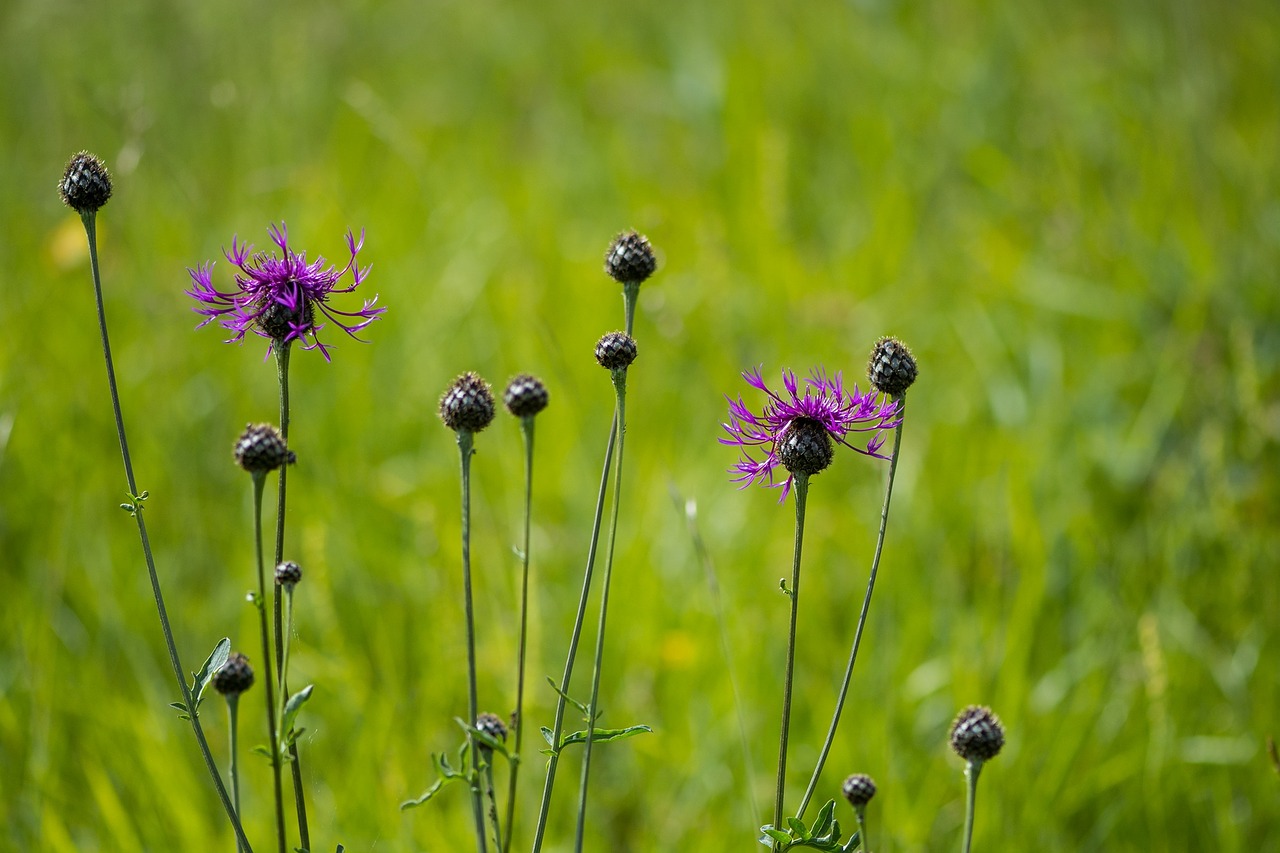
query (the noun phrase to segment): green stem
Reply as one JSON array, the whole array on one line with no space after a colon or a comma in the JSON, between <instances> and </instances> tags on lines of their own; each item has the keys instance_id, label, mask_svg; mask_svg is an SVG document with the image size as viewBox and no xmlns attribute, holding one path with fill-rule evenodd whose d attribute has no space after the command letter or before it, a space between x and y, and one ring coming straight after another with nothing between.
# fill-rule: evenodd
<instances>
[{"instance_id":1,"label":"green stem","mask_svg":"<svg viewBox=\"0 0 1280 853\"><path fill-rule=\"evenodd\" d=\"M626 426L625 411L626 379L626 368L613 372L613 377L616 396L616 421L619 425L610 522L607 534L607 543L591 691L588 706L587 734L585 744L579 795L575 850L581 853L584 841L585 819L588 787L604 649L607 613L621 491Z\"/></svg>"},{"instance_id":2,"label":"green stem","mask_svg":"<svg viewBox=\"0 0 1280 853\"><path fill-rule=\"evenodd\" d=\"M491 754L484 770L485 791L489 804L488 812L494 835L496 853L503 853L504 849L502 832L499 822L492 762Z\"/></svg>"},{"instance_id":3,"label":"green stem","mask_svg":"<svg viewBox=\"0 0 1280 853\"><path fill-rule=\"evenodd\" d=\"M816 788L833 743L849 689L857 655L865 627L885 540L891 499L902 436L902 415L905 404L905 398L899 398L898 416L900 421L895 429L893 451L890 463L877 540L864 599L839 694L831 722L817 762L796 815L802 818Z\"/></svg>"},{"instance_id":4,"label":"green stem","mask_svg":"<svg viewBox=\"0 0 1280 853\"><path fill-rule=\"evenodd\" d=\"M110 347L100 275L96 236L96 213L88 212L81 215L88 243L98 319L112 405L129 493L136 509L133 513L137 526L154 598L171 665L182 694L184 703L190 712L188 716L207 770L239 843L247 853L252 851L239 819L237 810L229 797L213 757L198 717L190 687L186 679L168 618L143 516L143 512L129 452Z\"/></svg>"},{"instance_id":5,"label":"green stem","mask_svg":"<svg viewBox=\"0 0 1280 853\"><path fill-rule=\"evenodd\" d=\"M239 778L238 769L238 704L239 694L226 694L225 699L228 711L229 731L229 777L231 782L233 806L239 815L240 807ZM241 843L237 840L237 853L242 853Z\"/></svg>"},{"instance_id":6,"label":"green stem","mask_svg":"<svg viewBox=\"0 0 1280 853\"><path fill-rule=\"evenodd\" d=\"M285 627L279 675L279 694L277 698L277 718L282 728L287 702L287 672L289 661L290 643L293 627L293 602L294 584L285 584L276 586L275 598L279 601L281 585L286 599L285 608ZM282 740L287 739L289 733L281 728L279 735ZM290 751L296 752L296 748Z\"/></svg>"},{"instance_id":7,"label":"green stem","mask_svg":"<svg viewBox=\"0 0 1280 853\"><path fill-rule=\"evenodd\" d=\"M858 848L867 853L869 850L865 826L865 817L866 805L859 806L855 809L858 826L859 843Z\"/></svg>"},{"instance_id":8,"label":"green stem","mask_svg":"<svg viewBox=\"0 0 1280 853\"><path fill-rule=\"evenodd\" d=\"M964 853L971 853L971 842L974 823L977 781L983 765L981 761L969 761L966 766L965 775L967 783L967 790L966 807Z\"/></svg>"},{"instance_id":9,"label":"green stem","mask_svg":"<svg viewBox=\"0 0 1280 853\"><path fill-rule=\"evenodd\" d=\"M288 442L290 422L289 365L292 342L281 343L273 341L279 390L279 418L282 437ZM295 744L290 765L301 849L311 851L300 756ZM278 488L275 549L275 566L283 562L287 483L286 472L287 466L281 466ZM277 655L277 667L283 672L281 650L283 646L281 632L282 613L277 599L274 608L274 624ZM281 697L288 696L287 680L281 675Z\"/></svg>"},{"instance_id":10,"label":"green stem","mask_svg":"<svg viewBox=\"0 0 1280 853\"><path fill-rule=\"evenodd\" d=\"M793 491L795 496L796 514L792 585L789 594L791 605L787 653L784 680L784 691L778 766L776 781L773 828L781 830L783 826L785 779L792 700L795 650L798 619L798 598L803 535L808 486L808 474L794 473L793 478ZM781 842L775 842L774 849L781 850Z\"/></svg>"},{"instance_id":11,"label":"green stem","mask_svg":"<svg viewBox=\"0 0 1280 853\"><path fill-rule=\"evenodd\" d=\"M535 416L528 416L520 419L525 448L525 484L523 538L521 551L522 566L517 687L517 693L513 725L513 740L514 748L510 758L510 766L505 837L502 847L509 850L512 842L518 775L521 757L523 714L523 699L527 650L527 633L530 532Z\"/></svg>"},{"instance_id":12,"label":"green stem","mask_svg":"<svg viewBox=\"0 0 1280 853\"><path fill-rule=\"evenodd\" d=\"M470 458L473 452L473 433L468 430L457 430L456 435L460 452L462 495L462 513L461 536L468 671L468 725L475 726L478 715L478 709L474 618L472 594L470 555ZM478 850L483 853L487 850L483 803L479 780L475 778L471 784L472 799ZM469 752L473 774L479 771L478 748L473 734L468 730Z\"/></svg>"},{"instance_id":13,"label":"green stem","mask_svg":"<svg viewBox=\"0 0 1280 853\"><path fill-rule=\"evenodd\" d=\"M265 575L261 515L262 495L266 477L265 472L253 472L255 549L257 558L258 592L255 605L259 615L264 667L264 682L267 712L269 740L272 764L278 845L280 853L287 853L281 778L281 759L279 748L270 638L267 619L265 587Z\"/></svg>"},{"instance_id":14,"label":"green stem","mask_svg":"<svg viewBox=\"0 0 1280 853\"><path fill-rule=\"evenodd\" d=\"M565 668L557 694L557 700L552 731L552 745L532 850L536 853L541 850L562 745L563 725L569 689L588 602L604 507L614 449L618 434L618 420L615 412L606 447L606 457L604 462L592 527L582 589L566 658Z\"/></svg>"},{"instance_id":15,"label":"green stem","mask_svg":"<svg viewBox=\"0 0 1280 853\"><path fill-rule=\"evenodd\" d=\"M533 853L539 853L542 846L560 754L567 698L590 591L613 454L618 435L619 422L615 411L609 434L590 538L582 589L567 654L565 668L558 692L553 727L552 744L533 845ZM632 334L639 283L623 285L625 326L628 335Z\"/></svg>"}]
</instances>

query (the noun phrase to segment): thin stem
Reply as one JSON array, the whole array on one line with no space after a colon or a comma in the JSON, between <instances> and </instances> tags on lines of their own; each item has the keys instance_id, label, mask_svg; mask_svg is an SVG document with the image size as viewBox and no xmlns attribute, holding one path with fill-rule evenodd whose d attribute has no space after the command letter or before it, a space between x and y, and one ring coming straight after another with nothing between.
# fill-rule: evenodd
<instances>
[{"instance_id":1,"label":"thin stem","mask_svg":"<svg viewBox=\"0 0 1280 853\"><path fill-rule=\"evenodd\" d=\"M587 729L580 785L575 848L580 853L583 848L588 784L592 753L604 649L607 614L621 491L626 427L625 410L626 382L626 368L613 372L616 397L616 411L615 420L619 424L610 521L607 536L607 546L602 588L591 692L588 707Z\"/></svg>"},{"instance_id":2,"label":"thin stem","mask_svg":"<svg viewBox=\"0 0 1280 853\"><path fill-rule=\"evenodd\" d=\"M290 421L289 363L292 341L282 343L273 341L279 390L279 420L282 437L288 442ZM292 751L291 770L292 782L301 848L311 850L301 764L296 744ZM278 487L275 550L275 566L283 562L286 509L286 466L281 466ZM274 607L274 626L278 668L283 674L284 670L281 654L283 648L280 604L277 596ZM280 682L282 699L288 695L287 680L282 673Z\"/></svg>"},{"instance_id":3,"label":"thin stem","mask_svg":"<svg viewBox=\"0 0 1280 853\"><path fill-rule=\"evenodd\" d=\"M470 554L470 458L473 452L473 433L468 430L457 430L456 435L460 452L462 497L462 514L461 535L468 670L468 725L475 726L478 715L478 710L474 615L473 611ZM478 850L482 853L487 849L483 802L479 782L476 778L471 787ZM473 734L468 729L468 739L471 767L474 773L479 771L479 751Z\"/></svg>"},{"instance_id":4,"label":"thin stem","mask_svg":"<svg viewBox=\"0 0 1280 853\"><path fill-rule=\"evenodd\" d=\"M488 812L494 835L496 853L503 853L504 849L502 832L499 822L492 762L490 755L490 760L486 763L483 774L485 782L485 793L489 803Z\"/></svg>"},{"instance_id":5,"label":"thin stem","mask_svg":"<svg viewBox=\"0 0 1280 853\"><path fill-rule=\"evenodd\" d=\"M878 534L867 586L849 657L832 719L817 762L796 815L802 818L816 788L833 743L849 689L856 659L865 627L885 540L891 500L902 435L902 416L906 401L903 396L899 401L898 415L899 423L895 430L893 452L887 476L887 481Z\"/></svg>"},{"instance_id":6,"label":"thin stem","mask_svg":"<svg viewBox=\"0 0 1280 853\"><path fill-rule=\"evenodd\" d=\"M798 619L798 599L802 546L808 486L808 474L794 473L793 491L795 496L796 514L792 585L789 594L791 601L790 621L784 681L783 705L778 765L776 781L773 828L783 829L783 817L786 768L792 700L795 650ZM775 842L774 849L779 851L781 843Z\"/></svg>"},{"instance_id":7,"label":"thin stem","mask_svg":"<svg viewBox=\"0 0 1280 853\"><path fill-rule=\"evenodd\" d=\"M276 710L274 694L275 688L272 672L272 653L267 620L261 512L263 487L266 479L265 472L254 472L252 476L254 489L254 523L258 581L258 594L254 603L259 615L265 673L264 681L267 710L269 740L271 753L278 843L280 853L287 853L287 844L285 831L281 777L281 758L279 750Z\"/></svg>"},{"instance_id":8,"label":"thin stem","mask_svg":"<svg viewBox=\"0 0 1280 853\"><path fill-rule=\"evenodd\" d=\"M81 215L87 237L100 333L112 405L128 488L151 586L172 669L182 693L184 703L189 711L188 717L209 774L238 841L246 853L252 850L239 819L237 810L229 797L201 726L191 690L181 663L167 614L143 515L143 509L131 462L110 348L101 283L96 237L96 213L90 212Z\"/></svg>"},{"instance_id":9,"label":"thin stem","mask_svg":"<svg viewBox=\"0 0 1280 853\"><path fill-rule=\"evenodd\" d=\"M982 761L969 761L966 766L965 775L967 783L966 813L965 824L965 837L963 853L971 853L971 842L974 823L976 792L978 778L983 765Z\"/></svg>"},{"instance_id":10,"label":"thin stem","mask_svg":"<svg viewBox=\"0 0 1280 853\"><path fill-rule=\"evenodd\" d=\"M238 815L240 810L239 778L238 769L238 704L239 694L233 693L225 696L228 713L229 729L229 776L231 783L233 805ZM237 853L242 853L241 843L237 840Z\"/></svg>"},{"instance_id":11,"label":"thin stem","mask_svg":"<svg viewBox=\"0 0 1280 853\"><path fill-rule=\"evenodd\" d=\"M566 703L589 596L603 513L614 449L618 436L619 421L615 411L609 434L590 538L582 589L566 658L565 668L558 692L553 727L552 744L533 845L533 853L539 853L542 846L560 754ZM639 283L623 285L625 326L628 335L632 334Z\"/></svg>"},{"instance_id":12,"label":"thin stem","mask_svg":"<svg viewBox=\"0 0 1280 853\"><path fill-rule=\"evenodd\" d=\"M289 733L283 730L283 724L287 700L287 672L289 661L290 642L293 626L293 599L294 585L290 584L276 585L275 598L279 601L282 587L286 599L285 608L285 628L279 675L279 694L277 698L277 718L280 722L281 728L279 735L282 740L287 739Z\"/></svg>"},{"instance_id":13,"label":"thin stem","mask_svg":"<svg viewBox=\"0 0 1280 853\"><path fill-rule=\"evenodd\" d=\"M865 814L866 806L864 805L855 809L858 826L859 843L858 847L865 853L869 850L865 826Z\"/></svg>"},{"instance_id":14,"label":"thin stem","mask_svg":"<svg viewBox=\"0 0 1280 853\"><path fill-rule=\"evenodd\" d=\"M511 849L515 811L518 774L521 758L523 711L523 699L527 650L527 627L528 605L530 530L535 416L521 417L521 426L525 448L525 484L523 538L521 550L522 562L519 641L516 703L513 724L513 750L510 757L509 784L505 833L502 849Z\"/></svg>"},{"instance_id":15,"label":"thin stem","mask_svg":"<svg viewBox=\"0 0 1280 853\"><path fill-rule=\"evenodd\" d=\"M552 746L532 851L536 853L541 850L560 754L567 697L586 612L593 574L594 563L598 548L599 537L613 454L618 435L618 420L615 412L608 439L590 538L582 589L567 654L564 672L557 694L557 700L552 732Z\"/></svg>"}]
</instances>

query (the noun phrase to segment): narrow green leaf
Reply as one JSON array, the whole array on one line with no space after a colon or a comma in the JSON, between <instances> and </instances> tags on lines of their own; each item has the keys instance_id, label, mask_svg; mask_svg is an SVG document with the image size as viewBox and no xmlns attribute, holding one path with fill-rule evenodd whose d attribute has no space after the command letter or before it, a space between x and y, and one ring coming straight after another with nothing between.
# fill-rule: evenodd
<instances>
[{"instance_id":1,"label":"narrow green leaf","mask_svg":"<svg viewBox=\"0 0 1280 853\"><path fill-rule=\"evenodd\" d=\"M192 693L194 703L198 709L202 700L205 690L218 670L225 664L229 657L231 645L229 638L222 638L215 646L199 671L193 674Z\"/></svg>"},{"instance_id":2,"label":"narrow green leaf","mask_svg":"<svg viewBox=\"0 0 1280 853\"><path fill-rule=\"evenodd\" d=\"M303 706L311 697L314 685L307 685L289 698L286 704L284 714L280 726L280 731L285 734L291 730L298 715Z\"/></svg>"},{"instance_id":3,"label":"narrow green leaf","mask_svg":"<svg viewBox=\"0 0 1280 853\"><path fill-rule=\"evenodd\" d=\"M641 733L651 733L652 729L646 725L637 725L619 729L594 729L592 739L594 743L604 743L631 737ZM572 744L585 743L587 738L586 732L580 730L565 736L561 744L561 748Z\"/></svg>"},{"instance_id":4,"label":"narrow green leaf","mask_svg":"<svg viewBox=\"0 0 1280 853\"><path fill-rule=\"evenodd\" d=\"M445 779L439 779L419 797L401 803L400 808L402 811L425 804L427 802L439 792L445 783Z\"/></svg>"},{"instance_id":5,"label":"narrow green leaf","mask_svg":"<svg viewBox=\"0 0 1280 853\"><path fill-rule=\"evenodd\" d=\"M548 676L546 680L556 694L575 707L584 715L588 714L587 706L584 704L575 700L567 694L560 690L552 678Z\"/></svg>"},{"instance_id":6,"label":"narrow green leaf","mask_svg":"<svg viewBox=\"0 0 1280 853\"><path fill-rule=\"evenodd\" d=\"M793 837L799 840L809 840L810 836L803 821L793 816L786 817L787 824Z\"/></svg>"},{"instance_id":7,"label":"narrow green leaf","mask_svg":"<svg viewBox=\"0 0 1280 853\"><path fill-rule=\"evenodd\" d=\"M833 820L835 804L834 800L829 800L820 810L813 824L810 834L813 836L818 836L825 835L829 830Z\"/></svg>"}]
</instances>

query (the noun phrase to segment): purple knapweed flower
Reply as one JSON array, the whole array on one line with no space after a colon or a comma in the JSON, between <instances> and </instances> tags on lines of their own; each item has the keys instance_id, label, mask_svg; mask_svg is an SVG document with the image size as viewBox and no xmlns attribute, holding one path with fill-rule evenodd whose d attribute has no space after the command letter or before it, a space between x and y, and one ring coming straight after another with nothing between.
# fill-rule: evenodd
<instances>
[{"instance_id":1,"label":"purple knapweed flower","mask_svg":"<svg viewBox=\"0 0 1280 853\"><path fill-rule=\"evenodd\" d=\"M736 401L728 397L730 421L722 425L730 437L719 439L720 443L743 448L742 459L729 470L742 489L759 482L783 491L779 502L785 501L795 476L789 475L783 483L774 482L775 469L784 465L780 453L784 441L797 424L808 423L822 428L831 439L859 453L881 459L890 458L879 452L887 437L884 433L898 425L899 404L870 389L865 395L855 386L846 390L839 371L830 379L822 368L815 368L806 381L802 396L795 374L785 369L782 375L788 398L771 391L758 369L741 373L748 384L769 396L760 415L755 415L739 397ZM874 432L864 448L851 444L847 437L854 432ZM751 453L749 448L762 448L766 456L758 461Z\"/></svg>"},{"instance_id":2,"label":"purple knapweed flower","mask_svg":"<svg viewBox=\"0 0 1280 853\"><path fill-rule=\"evenodd\" d=\"M368 275L369 267L361 268L355 260L364 243L363 230L358 242L350 230L345 237L351 258L340 271L320 257L309 264L305 254L292 251L287 244L287 230L283 221L278 228L272 224L269 234L284 256L252 251L252 244L241 245L233 238L232 250L223 254L238 270L234 277L237 289L231 292L220 292L211 285L212 264L206 263L195 269L187 269L194 285L186 293L201 304L193 310L207 317L197 329L220 317L222 326L235 334L226 342L240 342L249 330L272 341L267 352L296 340L304 341L303 349L319 349L327 362L331 356L317 334L326 324L317 321L317 310L352 337L380 316L386 308L374 308L378 296L365 301L361 309L354 312L339 311L327 304L331 294L353 292ZM336 286L349 271L353 280L348 287Z\"/></svg>"}]
</instances>

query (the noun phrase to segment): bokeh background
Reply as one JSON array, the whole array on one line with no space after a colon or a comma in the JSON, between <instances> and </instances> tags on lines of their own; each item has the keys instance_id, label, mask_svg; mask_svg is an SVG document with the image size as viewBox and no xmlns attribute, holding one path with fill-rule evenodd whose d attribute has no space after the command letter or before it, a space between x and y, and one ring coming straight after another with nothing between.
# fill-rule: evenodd
<instances>
[{"instance_id":1,"label":"bokeh background","mask_svg":"<svg viewBox=\"0 0 1280 853\"><path fill-rule=\"evenodd\" d=\"M1277 664L1280 392L1280 8L1269 2L892 3L512 2L193 3L8 0L0 9L0 270L0 847L21 851L230 850L234 845L189 733L166 704L177 698L123 490L80 224L53 189L69 154L88 147L113 167L117 191L99 218L107 303L134 455L168 602L188 670L224 635L254 655L250 481L229 459L244 423L276 418L275 374L261 341L226 346L217 328L194 331L185 268L210 259L225 286L232 235L268 247L267 226L285 220L295 246L342 262L345 229L367 230L368 287L389 310L358 345L329 329L334 359L296 352L288 553L304 565L292 675L317 684L303 741L317 850L462 850L471 845L468 802L459 788L421 810L397 811L432 782L429 754L454 748L465 707L456 447L434 407L455 374L474 368L499 386L519 370L540 374L553 396L538 425L529 734L550 720L553 694L540 680L562 668L613 397L591 354L595 339L622 324L620 290L600 271L615 232L636 226L659 248L661 269L641 293L629 402L628 456L604 691L605 724L649 723L655 733L600 749L588 827L588 850L749 850L770 812L793 512L763 489L734 491L725 472L736 455L715 442L742 369L825 366L861 380L871 342L887 332L907 340L919 358L882 571L845 722L818 796L830 797L848 772L869 772L881 787L869 813L876 851L958 850L963 811L962 765L944 745L949 719L966 703L989 703L1007 723L1008 745L981 777L978 850L1280 850L1280 784L1264 745L1280 728ZM866 580L886 466L846 452L811 488L790 802L797 798L825 729ZM503 714L512 703L522 448L517 424L505 415L477 440L475 534L482 705ZM267 768L248 758L246 824L261 849L270 845ZM548 848L569 849L577 761L565 763ZM517 834L526 848L540 790L541 758L530 755ZM227 736L216 696L203 715L219 757ZM248 742L264 740L255 700L243 702ZM692 505L712 568L698 559L686 511Z\"/></svg>"}]
</instances>

